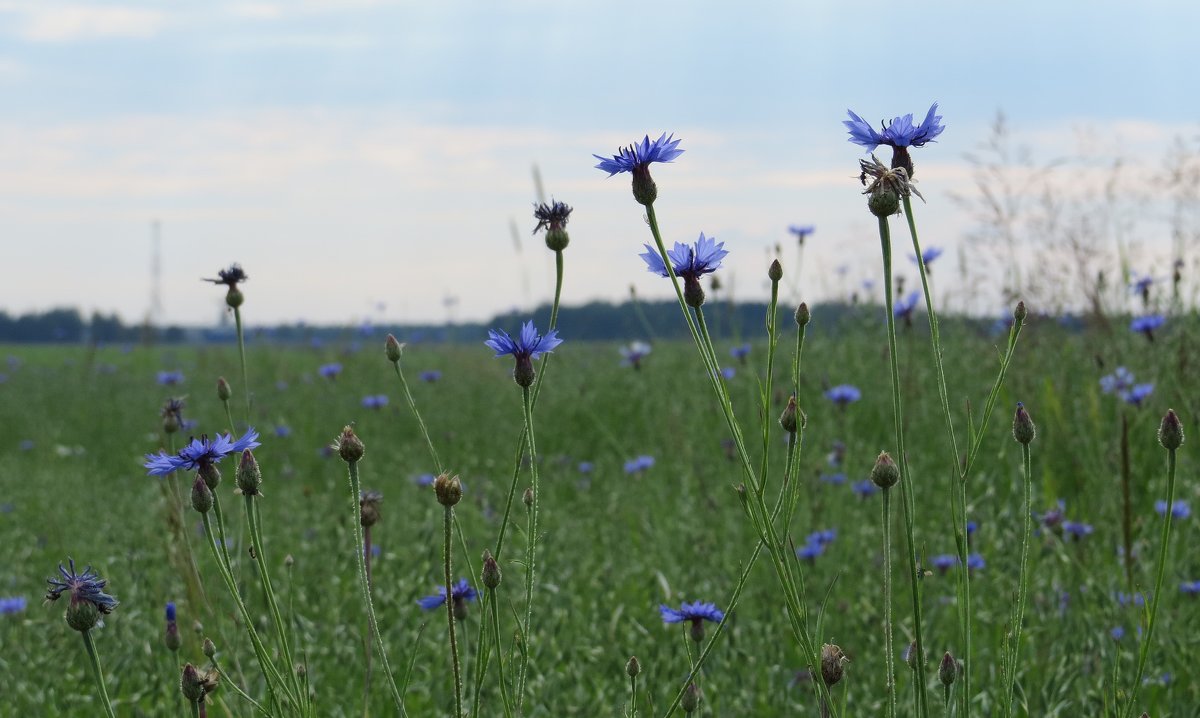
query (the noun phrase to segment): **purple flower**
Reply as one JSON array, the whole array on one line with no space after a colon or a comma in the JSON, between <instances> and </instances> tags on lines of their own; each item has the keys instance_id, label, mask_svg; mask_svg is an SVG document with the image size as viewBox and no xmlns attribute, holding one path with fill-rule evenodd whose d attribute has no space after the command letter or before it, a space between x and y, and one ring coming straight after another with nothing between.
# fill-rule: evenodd
<instances>
[{"instance_id":1,"label":"purple flower","mask_svg":"<svg viewBox=\"0 0 1200 718\"><path fill-rule=\"evenodd\" d=\"M239 264L234 263L227 269L218 270L218 279L201 278L202 280L216 284L225 284L231 289L235 288L238 283L249 280L247 276Z\"/></svg>"},{"instance_id":2,"label":"purple flower","mask_svg":"<svg viewBox=\"0 0 1200 718\"><path fill-rule=\"evenodd\" d=\"M489 339L483 343L487 346L496 351L495 357L511 354L519 360L524 359L537 359L544 353L549 353L564 341L557 337L557 330L551 330L545 336L539 335L531 319L523 324L516 340L503 330L489 330Z\"/></svg>"},{"instance_id":3,"label":"purple flower","mask_svg":"<svg viewBox=\"0 0 1200 718\"><path fill-rule=\"evenodd\" d=\"M860 498L865 500L876 493L879 488L869 478L853 483L852 489Z\"/></svg>"},{"instance_id":4,"label":"purple flower","mask_svg":"<svg viewBox=\"0 0 1200 718\"><path fill-rule=\"evenodd\" d=\"M921 298L921 292L915 291L893 303L893 314L895 318L903 318L910 321L912 314Z\"/></svg>"},{"instance_id":5,"label":"purple flower","mask_svg":"<svg viewBox=\"0 0 1200 718\"><path fill-rule=\"evenodd\" d=\"M677 148L680 141L664 133L656 140L651 142L647 134L641 143L637 143L619 149L618 153L609 159L599 155L592 155L601 162L594 167L609 173L610 177L618 173L644 171L651 162L670 163L685 151Z\"/></svg>"},{"instance_id":6,"label":"purple flower","mask_svg":"<svg viewBox=\"0 0 1200 718\"><path fill-rule=\"evenodd\" d=\"M751 351L751 346L748 342L740 345L732 347L730 350L730 355L732 358L744 361L747 358Z\"/></svg>"},{"instance_id":7,"label":"purple flower","mask_svg":"<svg viewBox=\"0 0 1200 718\"><path fill-rule=\"evenodd\" d=\"M1195 596L1200 595L1200 580L1193 581L1185 581L1180 583L1180 591L1186 595ZM0 614L4 611L0 610Z\"/></svg>"},{"instance_id":8,"label":"purple flower","mask_svg":"<svg viewBox=\"0 0 1200 718\"><path fill-rule=\"evenodd\" d=\"M1124 637L1125 633L1125 629L1121 626L1116 626L1111 629L1109 633L1112 640L1116 641L1120 641Z\"/></svg>"},{"instance_id":9,"label":"purple flower","mask_svg":"<svg viewBox=\"0 0 1200 718\"><path fill-rule=\"evenodd\" d=\"M1130 329L1135 332L1150 334L1154 331L1162 327L1165 323L1165 317L1160 314L1153 314L1134 318L1130 324Z\"/></svg>"},{"instance_id":10,"label":"purple flower","mask_svg":"<svg viewBox=\"0 0 1200 718\"><path fill-rule=\"evenodd\" d=\"M86 567L82 573L76 574L73 559L68 559L70 568L64 568L61 563L58 569L61 579L54 577L47 579L48 587L46 597L46 601L57 601L65 591L69 593L72 606L84 602L90 603L102 614L109 614L119 605L119 601L112 596L102 592L108 582L92 571L91 566Z\"/></svg>"},{"instance_id":11,"label":"purple flower","mask_svg":"<svg viewBox=\"0 0 1200 718\"><path fill-rule=\"evenodd\" d=\"M930 560L930 565L939 571L939 573L945 574L950 569L954 567L958 564L958 556L951 554L941 554L933 556Z\"/></svg>"},{"instance_id":12,"label":"purple flower","mask_svg":"<svg viewBox=\"0 0 1200 718\"><path fill-rule=\"evenodd\" d=\"M1155 280L1152 275L1144 275L1134 280L1130 285L1131 292L1144 295L1148 293Z\"/></svg>"},{"instance_id":13,"label":"purple flower","mask_svg":"<svg viewBox=\"0 0 1200 718\"><path fill-rule=\"evenodd\" d=\"M736 370L732 367L725 367L721 369L721 376L726 380L732 380L736 375Z\"/></svg>"},{"instance_id":14,"label":"purple flower","mask_svg":"<svg viewBox=\"0 0 1200 718\"><path fill-rule=\"evenodd\" d=\"M641 455L633 459L626 461L624 465L624 469L627 474L636 474L644 471L654 466L655 462L654 457L647 455Z\"/></svg>"},{"instance_id":15,"label":"purple flower","mask_svg":"<svg viewBox=\"0 0 1200 718\"><path fill-rule=\"evenodd\" d=\"M1094 533L1093 525L1067 520L1062 523L1063 534L1064 538L1073 539L1081 539Z\"/></svg>"},{"instance_id":16,"label":"purple flower","mask_svg":"<svg viewBox=\"0 0 1200 718\"><path fill-rule=\"evenodd\" d=\"M689 621L695 625L705 620L718 623L724 619L724 613L712 603L696 602L690 604L684 601L678 610L661 603L659 609L664 623L678 623Z\"/></svg>"},{"instance_id":17,"label":"purple flower","mask_svg":"<svg viewBox=\"0 0 1200 718\"><path fill-rule=\"evenodd\" d=\"M431 486L436 478L434 474L426 473L418 476L413 479L414 483L421 487Z\"/></svg>"},{"instance_id":18,"label":"purple flower","mask_svg":"<svg viewBox=\"0 0 1200 718\"><path fill-rule=\"evenodd\" d=\"M282 438L286 438L291 435L292 431L288 426L283 424L279 424L274 427L273 432L276 437Z\"/></svg>"},{"instance_id":19,"label":"purple flower","mask_svg":"<svg viewBox=\"0 0 1200 718\"><path fill-rule=\"evenodd\" d=\"M438 370L427 370L421 372L419 375L419 380L428 383L434 383L441 379L442 375L442 372Z\"/></svg>"},{"instance_id":20,"label":"purple flower","mask_svg":"<svg viewBox=\"0 0 1200 718\"><path fill-rule=\"evenodd\" d=\"M1178 499L1171 503L1171 514L1173 519L1182 520L1190 517L1190 507L1186 500ZM1167 502L1164 500L1159 500L1155 502L1155 511L1160 516L1165 516L1167 509Z\"/></svg>"},{"instance_id":21,"label":"purple flower","mask_svg":"<svg viewBox=\"0 0 1200 718\"><path fill-rule=\"evenodd\" d=\"M5 615L18 613L24 611L27 606L27 601L25 597L20 596L14 597L0 597L0 615Z\"/></svg>"},{"instance_id":22,"label":"purple flower","mask_svg":"<svg viewBox=\"0 0 1200 718\"><path fill-rule=\"evenodd\" d=\"M1113 594L1114 599L1118 605L1124 607L1130 605L1137 607L1141 607L1145 605L1146 597L1142 592L1136 592L1132 594L1118 591Z\"/></svg>"},{"instance_id":23,"label":"purple flower","mask_svg":"<svg viewBox=\"0 0 1200 718\"><path fill-rule=\"evenodd\" d=\"M966 565L969 571L981 570L986 567L986 563L981 554L978 553L968 554Z\"/></svg>"},{"instance_id":24,"label":"purple flower","mask_svg":"<svg viewBox=\"0 0 1200 718\"><path fill-rule=\"evenodd\" d=\"M533 231L534 234L543 229L552 230L561 230L568 223L569 217L573 209L564 203L552 199L550 204L543 203L535 205L534 216L538 223Z\"/></svg>"},{"instance_id":25,"label":"purple flower","mask_svg":"<svg viewBox=\"0 0 1200 718\"><path fill-rule=\"evenodd\" d=\"M1119 366L1112 374L1101 377L1100 382L1102 392L1108 394L1116 394L1121 395L1128 391L1134 384L1134 376L1125 366Z\"/></svg>"},{"instance_id":26,"label":"purple flower","mask_svg":"<svg viewBox=\"0 0 1200 718\"><path fill-rule=\"evenodd\" d=\"M379 410L388 405L388 396L381 394L379 395L370 395L363 398L361 403L364 408Z\"/></svg>"},{"instance_id":27,"label":"purple flower","mask_svg":"<svg viewBox=\"0 0 1200 718\"><path fill-rule=\"evenodd\" d=\"M216 434L211 440L205 435L198 439L194 439L175 455L168 455L164 452L146 455L145 467L149 470L147 475L165 475L177 470L195 470L206 464L215 464L231 453L240 453L247 449L252 449L262 445L257 441L258 433L251 427L242 437L234 441L230 434Z\"/></svg>"},{"instance_id":28,"label":"purple flower","mask_svg":"<svg viewBox=\"0 0 1200 718\"><path fill-rule=\"evenodd\" d=\"M476 590L472 588L466 578L462 578L451 588L451 598L455 601L474 601L478 595ZM418 599L416 603L426 610L432 610L446 603L446 586L437 586L438 593Z\"/></svg>"},{"instance_id":29,"label":"purple flower","mask_svg":"<svg viewBox=\"0 0 1200 718\"><path fill-rule=\"evenodd\" d=\"M814 233L815 229L814 225L797 225L793 224L788 227L788 231L792 234L795 235L799 243L803 244L804 240L810 235Z\"/></svg>"},{"instance_id":30,"label":"purple flower","mask_svg":"<svg viewBox=\"0 0 1200 718\"><path fill-rule=\"evenodd\" d=\"M849 141L864 147L869 153L882 144L895 148L910 147L921 147L932 141L943 132L944 126L940 124L942 116L936 114L938 103L934 102L924 120L918 125L913 125L913 114L896 117L889 123L881 123L882 132L877 131L867 122L852 111L846 111L851 119L843 122L850 134Z\"/></svg>"},{"instance_id":31,"label":"purple flower","mask_svg":"<svg viewBox=\"0 0 1200 718\"><path fill-rule=\"evenodd\" d=\"M939 247L932 246L922 251L921 262L927 269L931 263L943 254L944 250ZM918 259L915 254L910 253L909 258L913 263L918 263Z\"/></svg>"},{"instance_id":32,"label":"purple flower","mask_svg":"<svg viewBox=\"0 0 1200 718\"><path fill-rule=\"evenodd\" d=\"M822 474L819 478L822 482L834 485L841 485L846 482L847 478L845 473L834 473L832 474Z\"/></svg>"},{"instance_id":33,"label":"purple flower","mask_svg":"<svg viewBox=\"0 0 1200 718\"><path fill-rule=\"evenodd\" d=\"M1033 518L1038 521L1046 528L1052 530L1058 528L1063 521L1065 516L1065 501L1060 498L1057 502L1057 507L1049 510L1039 515L1036 511L1033 514Z\"/></svg>"},{"instance_id":34,"label":"purple flower","mask_svg":"<svg viewBox=\"0 0 1200 718\"><path fill-rule=\"evenodd\" d=\"M323 377L330 380L335 380L342 371L342 364L335 362L331 363L325 364L318 368L318 374Z\"/></svg>"},{"instance_id":35,"label":"purple flower","mask_svg":"<svg viewBox=\"0 0 1200 718\"><path fill-rule=\"evenodd\" d=\"M630 343L627 347L620 347L619 352L623 358L621 364L624 366L631 366L636 369L640 369L642 360L651 353L652 349L648 343L639 341L635 341Z\"/></svg>"},{"instance_id":36,"label":"purple flower","mask_svg":"<svg viewBox=\"0 0 1200 718\"><path fill-rule=\"evenodd\" d=\"M161 371L157 372L157 384L165 386L174 386L184 381L184 375L179 369L172 371Z\"/></svg>"},{"instance_id":37,"label":"purple flower","mask_svg":"<svg viewBox=\"0 0 1200 718\"><path fill-rule=\"evenodd\" d=\"M168 623L176 623L176 607L174 602L167 602L165 608L165 618Z\"/></svg>"},{"instance_id":38,"label":"purple flower","mask_svg":"<svg viewBox=\"0 0 1200 718\"><path fill-rule=\"evenodd\" d=\"M797 557L803 560L812 561L824 553L824 544L819 544L807 543L796 550Z\"/></svg>"},{"instance_id":39,"label":"purple flower","mask_svg":"<svg viewBox=\"0 0 1200 718\"><path fill-rule=\"evenodd\" d=\"M1152 394L1155 386L1153 383L1143 383L1134 385L1131 389L1120 394L1121 399L1132 405L1140 407L1143 401Z\"/></svg>"},{"instance_id":40,"label":"purple flower","mask_svg":"<svg viewBox=\"0 0 1200 718\"><path fill-rule=\"evenodd\" d=\"M721 260L730 253L723 249L725 242L717 242L712 238L707 237L701 232L697 241L691 246L678 242L666 253L677 277L692 281L698 280L703 275L714 272L721 266ZM658 251L649 244L644 244L647 252L640 255L647 265L649 271L669 278L669 272Z\"/></svg>"},{"instance_id":41,"label":"purple flower","mask_svg":"<svg viewBox=\"0 0 1200 718\"><path fill-rule=\"evenodd\" d=\"M825 397L841 408L849 404L861 400L861 393L859 389L852 385L844 384L832 387L824 393Z\"/></svg>"}]
</instances>

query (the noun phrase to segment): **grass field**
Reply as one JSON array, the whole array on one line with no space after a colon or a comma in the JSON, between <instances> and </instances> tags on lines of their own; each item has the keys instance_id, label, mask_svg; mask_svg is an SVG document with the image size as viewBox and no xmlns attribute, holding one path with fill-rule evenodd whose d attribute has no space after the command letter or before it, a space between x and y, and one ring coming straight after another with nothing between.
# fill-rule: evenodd
<instances>
[{"instance_id":1,"label":"grass field","mask_svg":"<svg viewBox=\"0 0 1200 718\"><path fill-rule=\"evenodd\" d=\"M62 623L62 604L39 605L46 579L66 557L94 566L121 604L94 634L117 716L186 715L178 684L182 663L204 664L201 641L211 636L226 676L261 701L266 693L254 657L189 506L182 527L196 555L208 602L192 600L171 556L182 550L170 529L169 482L144 475L143 455L164 447L159 410L169 396L187 395L184 417L198 422L189 435L230 429L215 389L218 375L234 383L234 417L242 417L237 350L233 347L105 348L12 346L0 396L0 515L0 597L25 597L28 606L0 616L0 715L99 715L97 692L78 634ZM661 715L688 675L692 648L686 627L663 624L657 605L706 600L723 608L757 539L732 488L744 479L723 442L728 435L691 346L659 342L640 371L620 365L616 345L571 342L571 327L560 327L565 344L552 354L535 417L541 479L541 540L525 715L628 715L630 696L626 659L640 659L638 715ZM1045 513L1063 499L1066 518L1094 528L1086 536L1039 524L1031 543L1029 598L1017 685L1018 713L1039 716L1103 716L1132 680L1143 608L1131 599L1119 551L1122 541L1121 418L1127 420L1135 589L1150 592L1161 521L1153 504L1165 496L1166 453L1154 438L1163 412L1173 406L1190 429L1197 395L1191 336L1182 319L1149 342L1139 334L1068 331L1051 319L1029 319L968 488L971 548L985 563L973 571L973 713L989 716L998 698L1002 648L1018 572L1021 523L1021 452L1011 435L1012 407L1022 400L1038 425L1032 455L1034 509ZM382 519L374 528L374 603L395 672L415 661L405 707L414 716L452 713L445 611L423 611L415 602L441 584L442 507L415 478L435 471L378 334L360 350L248 345L253 424L261 433L265 557L315 697L315 716L362 715L368 630L357 583L347 465L324 448L352 421L367 450L361 465L363 488L383 491ZM882 716L884 699L880 495L860 496L853 485L866 478L879 450L893 450L887 347L879 309L865 309L853 326L823 327L818 307L806 343L799 401L807 416L799 474L804 489L790 531L798 548L813 531L837 531L820 556L802 562L809 607L824 609L818 640L840 645L850 660L834 694L844 716ZM479 345L411 345L402 364L438 451L466 488L456 514L468 551L455 544L455 573L478 587L481 551L494 545L522 426L521 391L511 380L512 360L495 358ZM914 492L927 651L932 668L945 650L961 656L953 566L938 570L935 556L956 552L950 518L951 465L923 321L899 336L911 483ZM697 680L703 692L699 715L815 716L813 687L791 635L771 564L761 558L728 627ZM1189 674L1199 657L1200 602L1180 585L1200 578L1195 518L1176 521L1158 622L1139 705L1155 717L1196 715L1200 686ZM1005 342L949 320L942 326L950 397L962 441L966 400L978 415ZM239 498L232 493L235 459L223 464L222 498L243 593L264 637L271 635ZM499 620L507 651L523 612L524 519L519 515L502 568ZM718 356L736 372L728 382L739 419L754 428L767 345L759 341L743 365L719 341ZM1122 365L1156 388L1139 408L1101 391L1100 378ZM480 614L476 602L459 628L468 697L473 693ZM906 571L897 552L895 573L896 651L912 638ZM778 390L768 411L771 487L782 472L786 446L777 418L787 398ZM211 715L253 715L251 706L224 686L212 696ZM1196 500L1195 467L1186 443L1180 453L1178 498ZM164 648L164 604L176 602L182 645L176 655ZM395 712L375 659L370 714ZM837 383L861 388L862 400L838 408L822 394ZM482 689L480 715L501 715L493 669ZM794 326L788 322L776 368L776 387L785 381ZM898 661L900 713L907 716L913 675ZM173 388L155 383L160 370L181 370L185 379ZM654 456L653 467L628 475L624 463L641 455ZM317 368L335 360L344 366L336 380L322 378ZM363 408L363 396L388 395L381 410ZM929 693L941 711L941 689L932 670ZM829 461L837 440L846 445L840 467ZM416 380L424 369L442 372L436 383ZM758 430L747 428L753 453L762 451ZM192 477L171 476L186 497ZM892 546L904 545L898 518Z\"/></svg>"}]
</instances>

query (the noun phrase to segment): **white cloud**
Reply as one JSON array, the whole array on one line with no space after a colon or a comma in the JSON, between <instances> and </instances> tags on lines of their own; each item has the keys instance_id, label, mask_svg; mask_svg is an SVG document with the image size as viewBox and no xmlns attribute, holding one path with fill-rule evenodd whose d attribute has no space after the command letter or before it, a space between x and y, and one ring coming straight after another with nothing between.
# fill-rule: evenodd
<instances>
[{"instance_id":1,"label":"white cloud","mask_svg":"<svg viewBox=\"0 0 1200 718\"><path fill-rule=\"evenodd\" d=\"M23 16L23 22L19 27L19 34L27 40L38 42L68 42L83 39L107 37L122 37L143 38L155 36L166 25L167 15L160 11L128 6L93 6L78 4L59 5L55 4L31 3L14 9Z\"/></svg>"}]
</instances>

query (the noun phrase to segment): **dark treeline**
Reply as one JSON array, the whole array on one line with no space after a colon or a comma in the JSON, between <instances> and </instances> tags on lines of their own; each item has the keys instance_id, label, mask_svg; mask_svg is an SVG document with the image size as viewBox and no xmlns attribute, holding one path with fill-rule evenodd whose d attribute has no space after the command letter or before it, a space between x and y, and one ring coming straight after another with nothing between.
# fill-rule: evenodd
<instances>
[{"instance_id":1,"label":"dark treeline","mask_svg":"<svg viewBox=\"0 0 1200 718\"><path fill-rule=\"evenodd\" d=\"M116 315L93 314L87 319L76 309L62 308L14 316L0 310L0 343L92 343L96 344L221 343L234 341L233 327L150 327L143 324L126 324ZM492 327L514 332L530 317L543 333L549 324L550 305L542 305L529 314L505 313L480 323L341 326L316 326L303 323L251 326L248 340L281 343L312 343L379 339L390 331L403 341L462 342L482 341ZM689 337L677 303L670 301L613 303L603 302L561 307L558 319L559 335L571 340L634 340L681 339ZM753 339L765 336L766 303L714 301L704 305L705 320L714 339ZM833 303L813 307L814 329L826 333L872 321L882 322L884 312L880 306ZM790 332L794 307L779 306L780 327Z\"/></svg>"}]
</instances>

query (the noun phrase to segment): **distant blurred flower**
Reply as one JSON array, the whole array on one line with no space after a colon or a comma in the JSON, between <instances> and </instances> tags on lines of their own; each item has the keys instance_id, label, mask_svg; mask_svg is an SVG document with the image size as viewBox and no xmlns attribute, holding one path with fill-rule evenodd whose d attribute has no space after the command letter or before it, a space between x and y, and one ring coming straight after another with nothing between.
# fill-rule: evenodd
<instances>
[{"instance_id":1,"label":"distant blurred flower","mask_svg":"<svg viewBox=\"0 0 1200 718\"><path fill-rule=\"evenodd\" d=\"M642 472L654 466L655 462L654 457L647 455L641 455L625 462L624 467L625 473L630 474L634 474Z\"/></svg>"},{"instance_id":2,"label":"distant blurred flower","mask_svg":"<svg viewBox=\"0 0 1200 718\"><path fill-rule=\"evenodd\" d=\"M478 595L476 590L472 588L466 578L461 578L451 589L451 598L456 601L474 601ZM438 593L418 599L417 603L425 610L431 610L443 605L446 601L446 586L437 586Z\"/></svg>"},{"instance_id":3,"label":"distant blurred flower","mask_svg":"<svg viewBox=\"0 0 1200 718\"><path fill-rule=\"evenodd\" d=\"M1119 591L1113 594L1114 599L1118 605L1123 607L1131 605L1138 607L1144 606L1146 601L1146 595L1141 592L1136 592L1132 594Z\"/></svg>"},{"instance_id":4,"label":"distant blurred flower","mask_svg":"<svg viewBox=\"0 0 1200 718\"><path fill-rule=\"evenodd\" d=\"M958 556L951 554L941 554L930 557L930 565L943 574L958 564Z\"/></svg>"},{"instance_id":5,"label":"distant blurred flower","mask_svg":"<svg viewBox=\"0 0 1200 718\"><path fill-rule=\"evenodd\" d=\"M877 492L878 488L871 479L864 479L853 484L852 489L861 499L865 499L873 495Z\"/></svg>"},{"instance_id":6,"label":"distant blurred flower","mask_svg":"<svg viewBox=\"0 0 1200 718\"><path fill-rule=\"evenodd\" d=\"M847 478L845 473L834 473L832 474L823 474L819 477L822 482L834 485L841 485L846 482Z\"/></svg>"},{"instance_id":7,"label":"distant blurred flower","mask_svg":"<svg viewBox=\"0 0 1200 718\"><path fill-rule=\"evenodd\" d=\"M1185 581L1180 583L1180 591L1186 595L1195 596L1200 595L1200 580L1193 581Z\"/></svg>"},{"instance_id":8,"label":"distant blurred flower","mask_svg":"<svg viewBox=\"0 0 1200 718\"><path fill-rule=\"evenodd\" d=\"M581 473L586 474L591 473L594 469L594 463L587 461L580 461L577 466L577 470Z\"/></svg>"},{"instance_id":9,"label":"distant blurred flower","mask_svg":"<svg viewBox=\"0 0 1200 718\"><path fill-rule=\"evenodd\" d=\"M724 618L724 613L712 603L697 602L691 603L683 602L678 610L661 603L659 609L664 623L678 623L689 621L695 624L705 620L718 623Z\"/></svg>"},{"instance_id":10,"label":"distant blurred flower","mask_svg":"<svg viewBox=\"0 0 1200 718\"><path fill-rule=\"evenodd\" d=\"M147 454L144 466L149 470L147 475L165 475L177 470L195 470L206 464L215 464L231 453L240 453L247 449L252 449L262 445L257 441L258 433L251 427L242 437L234 441L230 434L217 434L210 440L206 435L192 441L175 455L169 455L164 452L156 454Z\"/></svg>"},{"instance_id":11,"label":"distant blurred flower","mask_svg":"<svg viewBox=\"0 0 1200 718\"><path fill-rule=\"evenodd\" d=\"M601 161L595 167L609 173L610 177L619 173L645 170L651 162L670 163L685 151L676 148L680 141L664 133L652 143L646 135L641 143L637 143L619 149L618 153L609 159L599 155L592 156Z\"/></svg>"},{"instance_id":12,"label":"distant blurred flower","mask_svg":"<svg viewBox=\"0 0 1200 718\"><path fill-rule=\"evenodd\" d=\"M218 270L218 279L211 279L205 278L202 280L216 284L223 284L233 289L238 283L248 281L248 277L238 263L234 263L227 269Z\"/></svg>"},{"instance_id":13,"label":"distant blurred flower","mask_svg":"<svg viewBox=\"0 0 1200 718\"><path fill-rule=\"evenodd\" d=\"M286 438L290 436L292 432L291 428L284 424L279 424L274 427L273 432L276 437L282 438Z\"/></svg>"},{"instance_id":14,"label":"distant blurred flower","mask_svg":"<svg viewBox=\"0 0 1200 718\"><path fill-rule=\"evenodd\" d=\"M1130 324L1130 329L1135 332L1146 334L1152 338L1152 332L1162 327L1165 323L1165 317L1160 314L1153 314L1134 318Z\"/></svg>"},{"instance_id":15,"label":"distant blurred flower","mask_svg":"<svg viewBox=\"0 0 1200 718\"><path fill-rule=\"evenodd\" d=\"M1153 393L1155 385L1152 383L1142 383L1134 385L1130 390L1120 393L1120 397L1127 403L1137 406L1141 406L1142 402Z\"/></svg>"},{"instance_id":16,"label":"distant blurred flower","mask_svg":"<svg viewBox=\"0 0 1200 718\"><path fill-rule=\"evenodd\" d=\"M336 362L321 365L318 369L318 374L327 379L334 380L339 376L343 368L341 364Z\"/></svg>"},{"instance_id":17,"label":"distant blurred flower","mask_svg":"<svg viewBox=\"0 0 1200 718\"><path fill-rule=\"evenodd\" d=\"M1081 539L1093 533L1094 529L1092 525L1067 520L1062 523L1063 534L1064 538L1068 538Z\"/></svg>"},{"instance_id":18,"label":"distant blurred flower","mask_svg":"<svg viewBox=\"0 0 1200 718\"><path fill-rule=\"evenodd\" d=\"M974 553L968 555L966 564L968 569L972 571L981 570L986 567L986 562L980 553Z\"/></svg>"},{"instance_id":19,"label":"distant blurred flower","mask_svg":"<svg viewBox=\"0 0 1200 718\"><path fill-rule=\"evenodd\" d=\"M431 486L436 478L435 474L429 473L421 474L413 479L414 483L422 487Z\"/></svg>"},{"instance_id":20,"label":"distant blurred flower","mask_svg":"<svg viewBox=\"0 0 1200 718\"><path fill-rule=\"evenodd\" d=\"M1133 385L1135 380L1133 374L1125 366L1119 366L1113 373L1105 376L1100 379L1100 385L1103 393L1115 393L1119 395L1129 390Z\"/></svg>"},{"instance_id":21,"label":"distant blurred flower","mask_svg":"<svg viewBox=\"0 0 1200 718\"><path fill-rule=\"evenodd\" d=\"M922 251L921 259L926 268L928 269L930 264L943 254L944 250L941 247L931 246ZM917 255L910 253L909 258L913 263L917 263Z\"/></svg>"},{"instance_id":22,"label":"distant blurred flower","mask_svg":"<svg viewBox=\"0 0 1200 718\"><path fill-rule=\"evenodd\" d=\"M920 291L914 291L905 297L894 302L893 307L893 313L896 318L902 318L907 321L911 321L911 317L921 297Z\"/></svg>"},{"instance_id":23,"label":"distant blurred flower","mask_svg":"<svg viewBox=\"0 0 1200 718\"><path fill-rule=\"evenodd\" d=\"M364 408L379 410L387 406L389 401L386 395L381 394L379 395L370 395L363 398L361 403Z\"/></svg>"},{"instance_id":24,"label":"distant blurred flower","mask_svg":"<svg viewBox=\"0 0 1200 718\"><path fill-rule=\"evenodd\" d=\"M751 351L751 346L748 342L740 345L732 347L730 351L730 357L743 361L748 357Z\"/></svg>"},{"instance_id":25,"label":"distant blurred flower","mask_svg":"<svg viewBox=\"0 0 1200 718\"><path fill-rule=\"evenodd\" d=\"M825 547L835 539L837 535L836 529L828 529L811 533L806 537L805 544L795 552L799 558L812 561L817 557L823 554Z\"/></svg>"},{"instance_id":26,"label":"distant blurred flower","mask_svg":"<svg viewBox=\"0 0 1200 718\"><path fill-rule=\"evenodd\" d=\"M1065 517L1065 500L1059 499L1057 503L1057 507L1040 514L1033 512L1033 518L1046 528L1053 530L1058 528L1062 523Z\"/></svg>"},{"instance_id":27,"label":"distant blurred flower","mask_svg":"<svg viewBox=\"0 0 1200 718\"><path fill-rule=\"evenodd\" d=\"M31 439L24 439L19 442L19 449L22 451L29 451L33 449L35 445Z\"/></svg>"},{"instance_id":28,"label":"distant blurred flower","mask_svg":"<svg viewBox=\"0 0 1200 718\"><path fill-rule=\"evenodd\" d=\"M1151 275L1145 275L1140 277L1136 277L1130 284L1130 289L1132 293L1143 295L1147 294L1155 281L1154 277Z\"/></svg>"},{"instance_id":29,"label":"distant blurred flower","mask_svg":"<svg viewBox=\"0 0 1200 718\"><path fill-rule=\"evenodd\" d=\"M861 400L861 393L859 389L852 385L844 384L832 387L824 392L824 396L838 406L843 407L851 403Z\"/></svg>"},{"instance_id":30,"label":"distant blurred flower","mask_svg":"<svg viewBox=\"0 0 1200 718\"><path fill-rule=\"evenodd\" d=\"M635 341L626 346L620 347L619 352L623 358L621 364L624 366L631 366L636 369L640 369L642 360L651 353L652 349L648 343L639 341Z\"/></svg>"},{"instance_id":31,"label":"distant blurred flower","mask_svg":"<svg viewBox=\"0 0 1200 718\"><path fill-rule=\"evenodd\" d=\"M827 456L827 462L832 468L840 467L844 459L846 448L845 444L841 441L835 440L832 445L832 450Z\"/></svg>"},{"instance_id":32,"label":"distant blurred flower","mask_svg":"<svg viewBox=\"0 0 1200 718\"><path fill-rule=\"evenodd\" d=\"M803 244L806 238L810 235L814 233L815 229L814 225L797 225L793 224L788 227L788 231L795 236L800 244Z\"/></svg>"},{"instance_id":33,"label":"distant blurred flower","mask_svg":"<svg viewBox=\"0 0 1200 718\"><path fill-rule=\"evenodd\" d=\"M721 375L724 379L728 380L732 380L736 375L736 370L732 367L725 367L721 369Z\"/></svg>"},{"instance_id":34,"label":"distant blurred flower","mask_svg":"<svg viewBox=\"0 0 1200 718\"><path fill-rule=\"evenodd\" d=\"M174 386L184 381L184 375L180 370L173 371L159 371L157 374L157 384L165 386Z\"/></svg>"},{"instance_id":35,"label":"distant blurred flower","mask_svg":"<svg viewBox=\"0 0 1200 718\"><path fill-rule=\"evenodd\" d=\"M968 537L972 535L977 531L978 527L977 523L974 521L968 521L966 527L966 532Z\"/></svg>"},{"instance_id":36,"label":"distant blurred flower","mask_svg":"<svg viewBox=\"0 0 1200 718\"><path fill-rule=\"evenodd\" d=\"M1121 626L1115 626L1110 630L1109 634L1113 641L1120 641L1124 637L1125 633L1125 629Z\"/></svg>"},{"instance_id":37,"label":"distant blurred flower","mask_svg":"<svg viewBox=\"0 0 1200 718\"><path fill-rule=\"evenodd\" d=\"M1173 519L1182 520L1190 517L1190 507L1186 500L1178 499L1171 504L1171 514ZM1167 509L1167 502L1164 500L1159 500L1155 502L1155 511L1160 516L1165 516Z\"/></svg>"},{"instance_id":38,"label":"distant blurred flower","mask_svg":"<svg viewBox=\"0 0 1200 718\"><path fill-rule=\"evenodd\" d=\"M428 383L434 383L441 379L442 375L442 372L438 370L427 370L421 372L419 375L419 380Z\"/></svg>"},{"instance_id":39,"label":"distant blurred flower","mask_svg":"<svg viewBox=\"0 0 1200 718\"><path fill-rule=\"evenodd\" d=\"M18 613L24 611L27 606L27 601L25 597L21 596L15 597L0 597L0 615L5 615Z\"/></svg>"}]
</instances>

